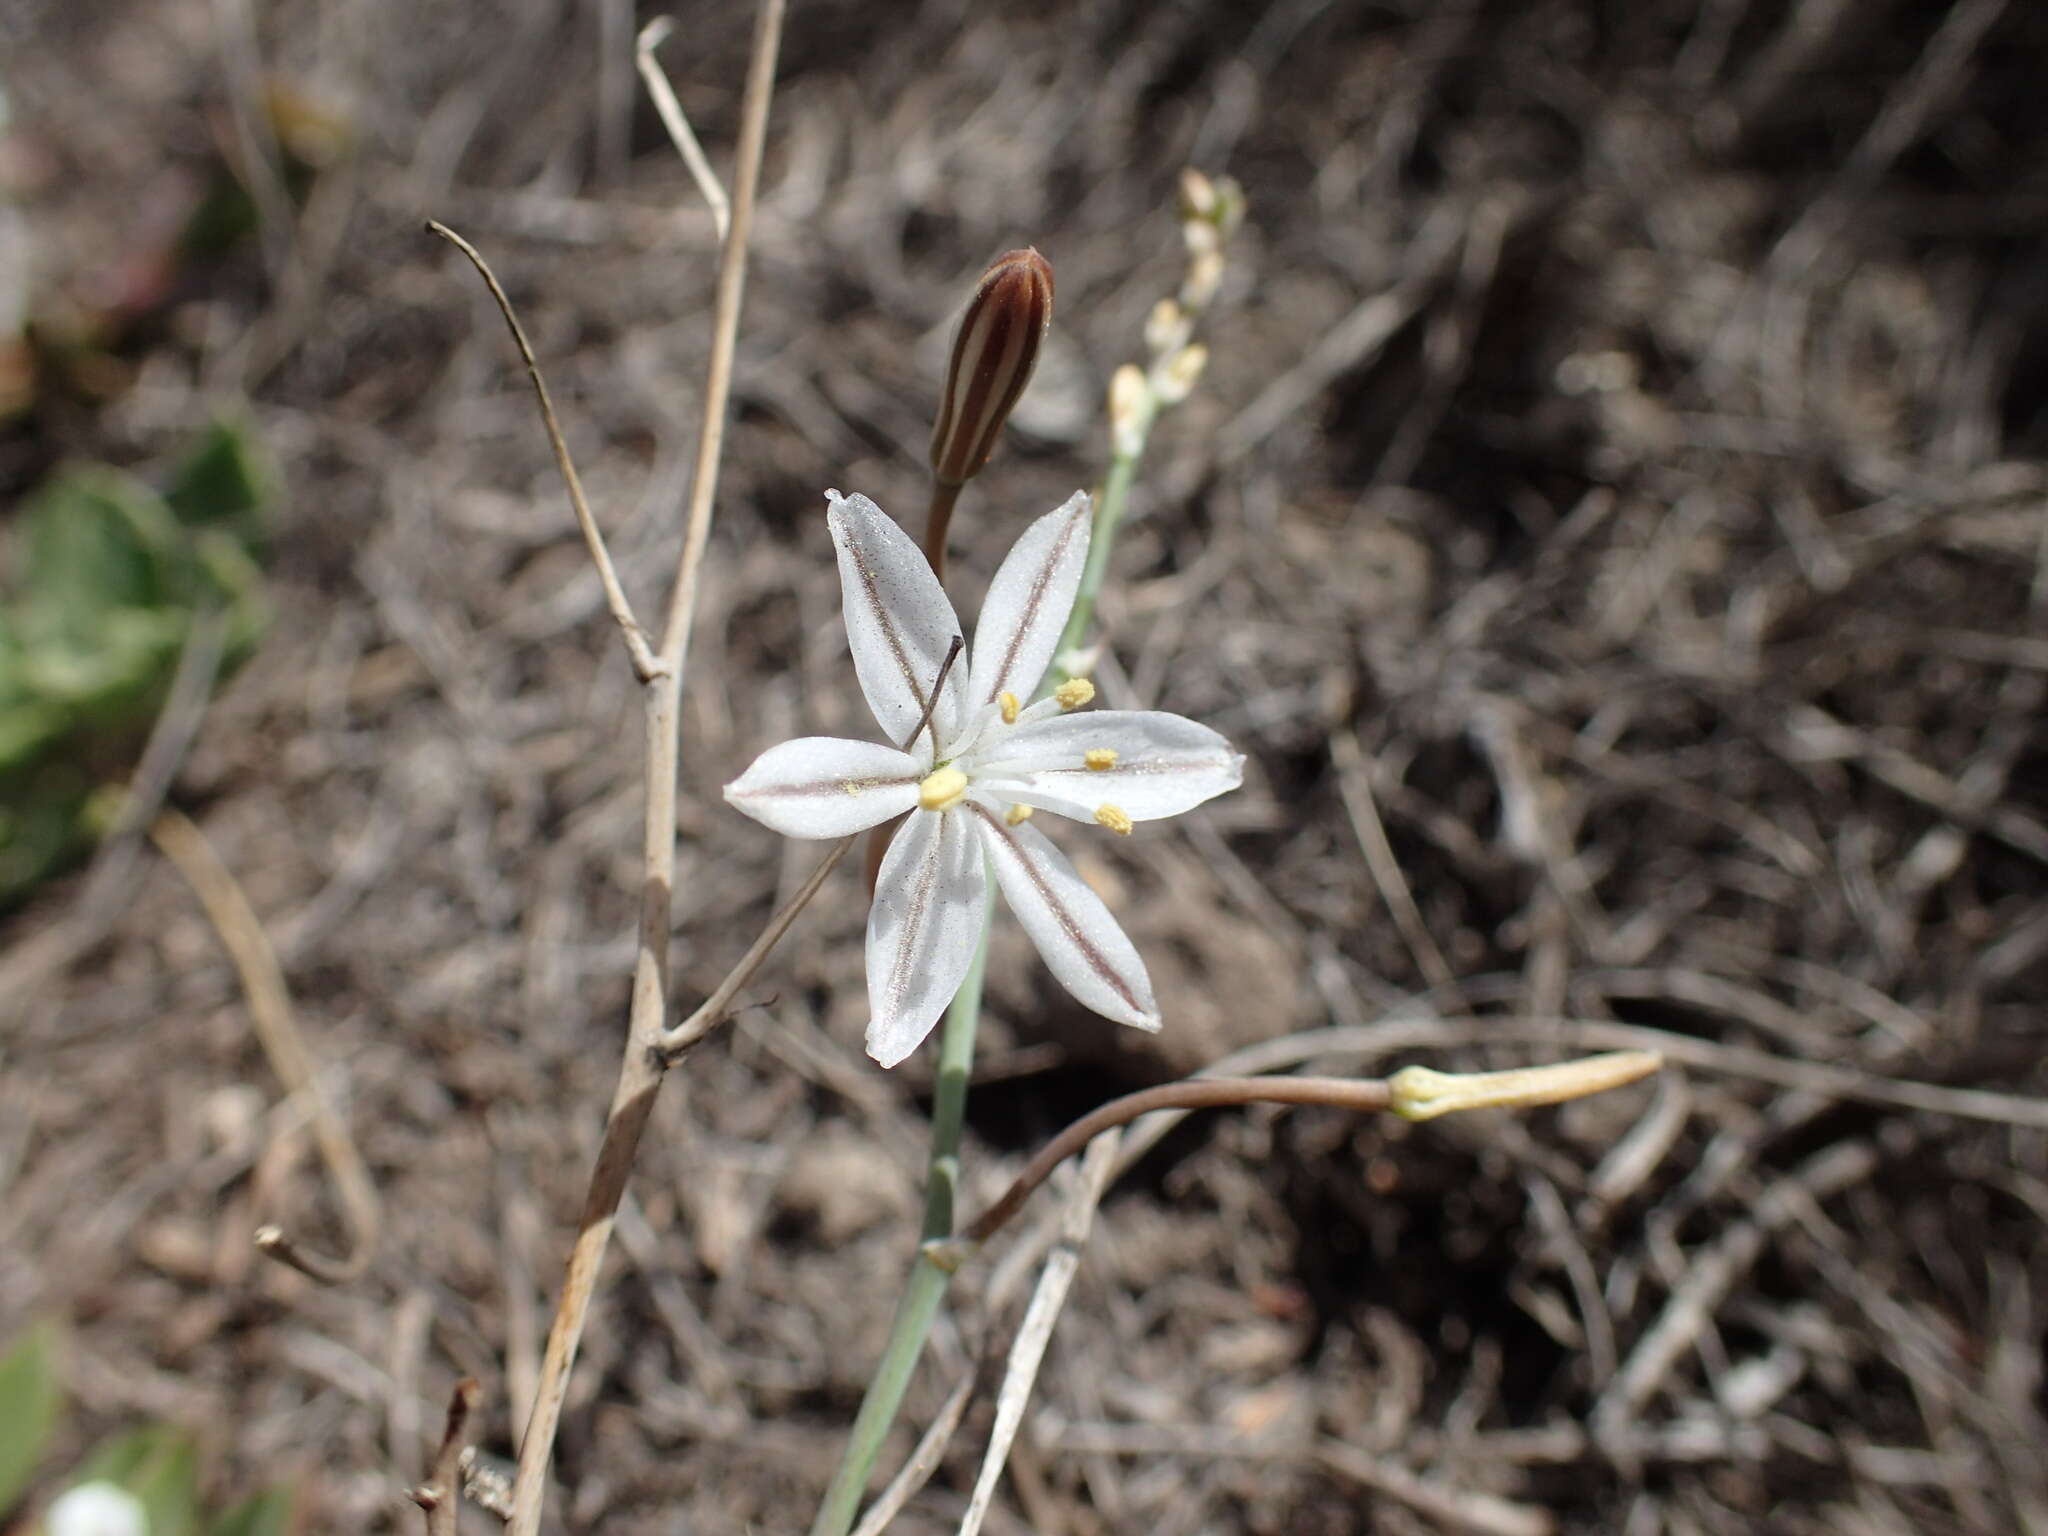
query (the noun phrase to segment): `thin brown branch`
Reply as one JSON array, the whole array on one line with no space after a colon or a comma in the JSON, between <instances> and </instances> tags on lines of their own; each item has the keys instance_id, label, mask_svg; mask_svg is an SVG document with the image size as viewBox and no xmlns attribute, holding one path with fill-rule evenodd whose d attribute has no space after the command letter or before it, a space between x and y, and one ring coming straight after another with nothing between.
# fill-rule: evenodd
<instances>
[{"instance_id":1,"label":"thin brown branch","mask_svg":"<svg viewBox=\"0 0 2048 1536\"><path fill-rule=\"evenodd\" d=\"M760 935L712 993L690 1016L662 1034L656 1048L664 1065L673 1065L677 1059L731 1017L733 999L750 981L768 955L860 836L857 832L840 840L787 902L773 916Z\"/></svg>"},{"instance_id":2,"label":"thin brown branch","mask_svg":"<svg viewBox=\"0 0 2048 1536\"><path fill-rule=\"evenodd\" d=\"M722 244L729 231L731 219L730 199L711 168L665 73L653 55L676 28L672 17L658 16L641 29L636 44L636 64L662 122L699 191L711 209L718 238Z\"/></svg>"},{"instance_id":3,"label":"thin brown branch","mask_svg":"<svg viewBox=\"0 0 2048 1536\"><path fill-rule=\"evenodd\" d=\"M674 868L679 699L702 559L708 536L725 427L748 249L785 6L783 0L761 0L743 96L730 225L721 257L697 459L681 559L656 666L644 677L645 797L643 816L643 890L628 1032L621 1068L544 1354L533 1407L521 1444L508 1530L511 1536L537 1536L551 1455L572 1368L616 1215L664 1070L658 1048L664 1034Z\"/></svg>"},{"instance_id":4,"label":"thin brown branch","mask_svg":"<svg viewBox=\"0 0 2048 1536\"><path fill-rule=\"evenodd\" d=\"M362 1275L375 1255L381 1232L381 1206L375 1188L345 1123L319 1091L314 1062L296 1023L284 977L275 952L240 887L198 827L176 810L165 810L152 822L150 837L192 888L236 967L260 1045L285 1090L307 1112L321 1156L334 1183L351 1237L350 1253L338 1260L302 1250L274 1225L261 1228L255 1237L259 1250L324 1284L340 1284Z\"/></svg>"},{"instance_id":5,"label":"thin brown branch","mask_svg":"<svg viewBox=\"0 0 2048 1536\"><path fill-rule=\"evenodd\" d=\"M459 1529L461 1462L467 1423L481 1395L480 1384L471 1377L457 1382L450 1399L443 1433L428 1481L409 1492L412 1499L425 1513L427 1536L455 1536Z\"/></svg>"},{"instance_id":6,"label":"thin brown branch","mask_svg":"<svg viewBox=\"0 0 2048 1536\"><path fill-rule=\"evenodd\" d=\"M621 633L638 678L644 683L656 676L663 665L651 649L620 582L602 534L586 500L538 362L509 299L489 265L469 242L438 221L429 219L425 228L460 249L482 277L511 333L535 391L548 437L591 558L597 570L611 615Z\"/></svg>"},{"instance_id":7,"label":"thin brown branch","mask_svg":"<svg viewBox=\"0 0 2048 1536\"><path fill-rule=\"evenodd\" d=\"M1392 1091L1385 1080L1302 1077L1192 1078L1147 1089L1112 1100L1070 1124L1038 1153L1005 1193L952 1240L963 1248L982 1244L1013 1217L1029 1197L1061 1163L1087 1146L1097 1135L1159 1110L1187 1110L1264 1103L1326 1106L1355 1111L1382 1111L1392 1104Z\"/></svg>"}]
</instances>

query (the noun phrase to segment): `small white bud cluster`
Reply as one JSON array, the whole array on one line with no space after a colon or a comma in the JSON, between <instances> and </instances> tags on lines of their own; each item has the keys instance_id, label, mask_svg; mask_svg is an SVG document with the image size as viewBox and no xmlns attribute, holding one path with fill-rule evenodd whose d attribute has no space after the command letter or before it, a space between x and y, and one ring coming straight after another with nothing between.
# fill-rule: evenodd
<instances>
[{"instance_id":1,"label":"small white bud cluster","mask_svg":"<svg viewBox=\"0 0 2048 1536\"><path fill-rule=\"evenodd\" d=\"M1124 364L1112 378L1108 405L1115 455L1128 459L1140 453L1158 411L1186 401L1203 374L1209 355L1207 347L1192 340L1197 323L1219 292L1226 271L1225 246L1244 220L1245 200L1241 187L1232 178L1211 178L1190 167L1180 174L1178 207L1189 263L1177 295L1161 298L1150 311L1143 331L1149 365Z\"/></svg>"}]
</instances>

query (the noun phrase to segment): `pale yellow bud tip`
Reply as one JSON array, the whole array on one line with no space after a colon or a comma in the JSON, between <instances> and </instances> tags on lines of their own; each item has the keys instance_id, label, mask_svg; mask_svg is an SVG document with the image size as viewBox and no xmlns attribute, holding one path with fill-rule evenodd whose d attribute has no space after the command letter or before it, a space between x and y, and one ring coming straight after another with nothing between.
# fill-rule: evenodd
<instances>
[{"instance_id":1,"label":"pale yellow bud tip","mask_svg":"<svg viewBox=\"0 0 2048 1536\"><path fill-rule=\"evenodd\" d=\"M1097 691L1089 679L1078 677L1065 681L1054 690L1053 697L1063 711L1070 711L1084 706L1093 701Z\"/></svg>"},{"instance_id":2,"label":"pale yellow bud tip","mask_svg":"<svg viewBox=\"0 0 2048 1536\"><path fill-rule=\"evenodd\" d=\"M1084 764L1090 771L1106 771L1114 768L1118 760L1119 753L1114 748L1092 748L1084 751Z\"/></svg>"},{"instance_id":3,"label":"pale yellow bud tip","mask_svg":"<svg viewBox=\"0 0 2048 1536\"><path fill-rule=\"evenodd\" d=\"M1201 376L1208 360L1208 348L1198 343L1183 348L1167 363L1159 379L1158 390L1160 397L1169 404L1176 404L1185 399Z\"/></svg>"},{"instance_id":4,"label":"pale yellow bud tip","mask_svg":"<svg viewBox=\"0 0 2048 1536\"><path fill-rule=\"evenodd\" d=\"M918 793L920 808L931 811L944 811L958 805L964 797L969 782L964 772L952 766L945 766L935 770L920 783Z\"/></svg>"},{"instance_id":5,"label":"pale yellow bud tip","mask_svg":"<svg viewBox=\"0 0 2048 1536\"><path fill-rule=\"evenodd\" d=\"M1129 836L1134 824L1130 816L1123 810L1113 805L1105 804L1098 807L1094 815L1098 824L1121 836Z\"/></svg>"},{"instance_id":6,"label":"pale yellow bud tip","mask_svg":"<svg viewBox=\"0 0 2048 1536\"><path fill-rule=\"evenodd\" d=\"M1012 827L1020 825L1031 818L1034 810L1032 806L1021 803L1014 803L1005 814L1005 823Z\"/></svg>"},{"instance_id":7,"label":"pale yellow bud tip","mask_svg":"<svg viewBox=\"0 0 2048 1536\"><path fill-rule=\"evenodd\" d=\"M1431 1119L1444 1114L1477 1108L1522 1107L1563 1102L1631 1083L1662 1068L1662 1055L1651 1051L1619 1051L1563 1063L1488 1073L1448 1074L1417 1066L1405 1067L1388 1078L1392 1112L1411 1121Z\"/></svg>"},{"instance_id":8,"label":"pale yellow bud tip","mask_svg":"<svg viewBox=\"0 0 2048 1536\"><path fill-rule=\"evenodd\" d=\"M1003 691L998 696L998 703L1002 720L1005 725L1015 725L1021 708L1019 698L1013 692Z\"/></svg>"}]
</instances>

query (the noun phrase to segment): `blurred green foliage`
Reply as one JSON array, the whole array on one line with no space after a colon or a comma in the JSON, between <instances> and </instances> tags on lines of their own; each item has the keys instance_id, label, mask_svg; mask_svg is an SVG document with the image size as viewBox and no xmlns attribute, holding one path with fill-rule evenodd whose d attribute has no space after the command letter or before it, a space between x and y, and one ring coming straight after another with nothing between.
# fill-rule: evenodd
<instances>
[{"instance_id":1,"label":"blurred green foliage","mask_svg":"<svg viewBox=\"0 0 2048 1536\"><path fill-rule=\"evenodd\" d=\"M163 492L103 464L59 469L26 499L12 528L12 589L0 602L0 911L16 903L38 882L90 848L104 802L96 792L126 780L200 614L218 614L224 627L223 667L233 665L250 653L268 618L257 561L275 481L247 429L224 420L212 426L173 472Z\"/></svg>"},{"instance_id":2,"label":"blurred green foliage","mask_svg":"<svg viewBox=\"0 0 2048 1536\"><path fill-rule=\"evenodd\" d=\"M196 1437L170 1425L152 1424L115 1433L49 1489L53 1496L86 1484L107 1482L135 1497L147 1514L149 1536L290 1536L299 1528L299 1493L296 1484L279 1482L209 1518L201 1502L201 1453ZM45 1322L33 1326L0 1357L0 1529L38 1531L41 1527L9 1525L8 1517L33 1481L62 1415L61 1361L63 1336L56 1324Z\"/></svg>"}]
</instances>

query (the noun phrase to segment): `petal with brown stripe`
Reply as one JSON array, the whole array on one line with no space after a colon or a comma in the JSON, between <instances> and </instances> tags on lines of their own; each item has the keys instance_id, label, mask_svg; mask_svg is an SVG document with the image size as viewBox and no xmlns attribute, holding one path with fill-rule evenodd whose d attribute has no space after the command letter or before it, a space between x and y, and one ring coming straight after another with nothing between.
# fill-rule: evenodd
<instances>
[{"instance_id":1,"label":"petal with brown stripe","mask_svg":"<svg viewBox=\"0 0 2048 1536\"><path fill-rule=\"evenodd\" d=\"M867 930L866 960L871 1017L867 1032L868 1052L886 1069L900 1063L927 1036L963 981L981 940L987 892L981 845L959 811L913 814L889 846L878 876Z\"/></svg>"},{"instance_id":2,"label":"petal with brown stripe","mask_svg":"<svg viewBox=\"0 0 2048 1536\"><path fill-rule=\"evenodd\" d=\"M997 806L976 797L948 816L972 820L987 850L1003 897L1055 976L1082 1004L1112 1020L1155 1032L1160 1026L1159 1012L1142 958L1107 907L1052 843L1028 823L1009 827Z\"/></svg>"},{"instance_id":3,"label":"petal with brown stripe","mask_svg":"<svg viewBox=\"0 0 2048 1536\"><path fill-rule=\"evenodd\" d=\"M886 738L906 748L955 639L963 634L952 606L918 546L870 498L828 491L828 521L837 551L849 645L861 688ZM940 741L950 741L958 732L967 712L964 667L949 668L932 721Z\"/></svg>"},{"instance_id":4,"label":"petal with brown stripe","mask_svg":"<svg viewBox=\"0 0 2048 1536\"><path fill-rule=\"evenodd\" d=\"M977 626L971 658L970 702L978 710L1008 691L1027 702L1049 666L1078 592L1091 536L1093 503L1086 492L1076 492L1064 505L1032 523L1011 549L992 581Z\"/></svg>"},{"instance_id":5,"label":"petal with brown stripe","mask_svg":"<svg viewBox=\"0 0 2048 1536\"><path fill-rule=\"evenodd\" d=\"M877 825L916 806L922 769L910 754L879 744L837 738L811 737L784 742L760 755L739 778L724 788L724 797L732 806L786 836L818 839L839 837Z\"/></svg>"}]
</instances>

